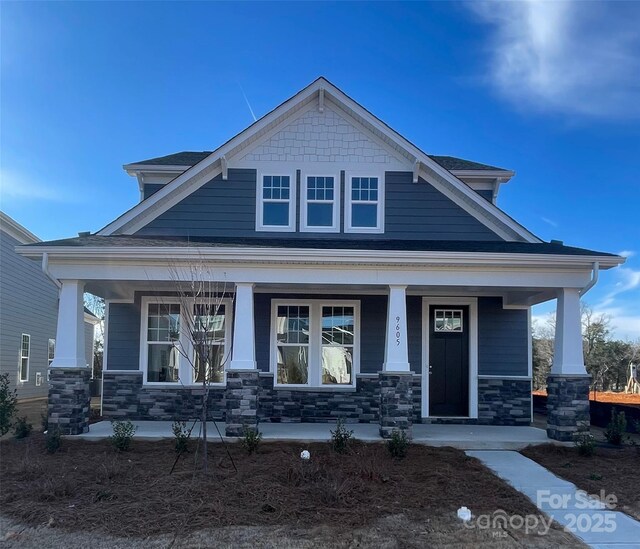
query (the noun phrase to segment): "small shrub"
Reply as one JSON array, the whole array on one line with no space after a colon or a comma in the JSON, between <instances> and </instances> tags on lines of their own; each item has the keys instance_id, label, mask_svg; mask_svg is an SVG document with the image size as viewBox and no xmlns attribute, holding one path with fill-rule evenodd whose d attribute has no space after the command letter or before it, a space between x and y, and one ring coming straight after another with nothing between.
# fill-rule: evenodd
<instances>
[{"instance_id":1,"label":"small shrub","mask_svg":"<svg viewBox=\"0 0 640 549\"><path fill-rule=\"evenodd\" d=\"M410 443L405 431L397 429L394 429L390 438L387 443L387 447L392 457L396 459L401 459L406 457Z\"/></svg>"},{"instance_id":2,"label":"small shrub","mask_svg":"<svg viewBox=\"0 0 640 549\"><path fill-rule=\"evenodd\" d=\"M188 429L185 421L174 421L172 425L172 431L174 435L175 451L178 455L187 452L188 452L189 443L191 431Z\"/></svg>"},{"instance_id":3,"label":"small shrub","mask_svg":"<svg viewBox=\"0 0 640 549\"><path fill-rule=\"evenodd\" d=\"M47 453L52 454L56 453L61 447L62 439L59 428L55 425L53 428L47 431L45 446Z\"/></svg>"},{"instance_id":4,"label":"small shrub","mask_svg":"<svg viewBox=\"0 0 640 549\"><path fill-rule=\"evenodd\" d=\"M245 427L243 437L241 441L242 447L246 450L249 455L257 451L259 445L262 439L262 434L257 429Z\"/></svg>"},{"instance_id":5,"label":"small shrub","mask_svg":"<svg viewBox=\"0 0 640 549\"><path fill-rule=\"evenodd\" d=\"M579 432L574 435L574 443L577 450L580 455L585 456L590 456L594 455L595 451L596 441L594 437L591 433L587 432Z\"/></svg>"},{"instance_id":6,"label":"small shrub","mask_svg":"<svg viewBox=\"0 0 640 549\"><path fill-rule=\"evenodd\" d=\"M604 433L606 440L613 445L620 445L623 443L623 439L626 432L627 423L624 411L616 412L615 408L612 410L611 419Z\"/></svg>"},{"instance_id":7,"label":"small shrub","mask_svg":"<svg viewBox=\"0 0 640 549\"><path fill-rule=\"evenodd\" d=\"M14 436L17 440L25 438L29 436L33 428L32 424L28 423L26 417L20 417L16 419L14 430Z\"/></svg>"},{"instance_id":8,"label":"small shrub","mask_svg":"<svg viewBox=\"0 0 640 549\"><path fill-rule=\"evenodd\" d=\"M133 436L137 429L131 421L112 421L113 435L109 438L114 447L119 451L125 451L129 449Z\"/></svg>"},{"instance_id":9,"label":"small shrub","mask_svg":"<svg viewBox=\"0 0 640 549\"><path fill-rule=\"evenodd\" d=\"M336 423L336 427L335 431L331 431L333 449L338 453L343 454L347 452L350 442L353 437L353 430L347 430L345 426L344 420L340 418Z\"/></svg>"},{"instance_id":10,"label":"small shrub","mask_svg":"<svg viewBox=\"0 0 640 549\"><path fill-rule=\"evenodd\" d=\"M2 436L9 432L11 427L16 410L17 402L17 392L14 388L13 392L10 388L9 374L0 374L0 436Z\"/></svg>"}]
</instances>

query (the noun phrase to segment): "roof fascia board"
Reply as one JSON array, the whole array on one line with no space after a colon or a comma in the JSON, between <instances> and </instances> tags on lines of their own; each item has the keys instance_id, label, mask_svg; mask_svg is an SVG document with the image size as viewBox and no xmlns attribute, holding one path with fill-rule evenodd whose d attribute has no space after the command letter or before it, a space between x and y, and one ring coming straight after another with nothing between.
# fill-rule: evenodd
<instances>
[{"instance_id":1,"label":"roof fascia board","mask_svg":"<svg viewBox=\"0 0 640 549\"><path fill-rule=\"evenodd\" d=\"M461 196L451 193L447 195L472 215L491 228L499 235L507 240L516 240L520 237L528 242L542 242L538 238L508 216L493 204L480 196L467 185L427 155L324 78L320 78L287 100L213 152L207 157L184 172L146 200L140 203L99 231L97 235L131 234L145 225L179 201L198 187L190 184L188 193L174 193L175 189L219 161L220 156L234 156L250 144L246 143L253 137L257 138L268 131L267 127L281 116L285 119L297 105L303 103L320 90L324 89L326 101L328 93L336 103L343 104L355 114L347 113L353 119L360 117L368 124L383 136L403 149L428 168L458 191ZM200 186L206 181L199 181ZM460 201L460 197L468 199Z\"/></svg>"},{"instance_id":2,"label":"roof fascia board","mask_svg":"<svg viewBox=\"0 0 640 549\"><path fill-rule=\"evenodd\" d=\"M393 250L314 249L296 248L263 248L151 247L45 247L33 247L19 246L15 248L19 254L34 258L40 257L44 253L49 253L49 262L56 260L95 260L111 262L115 259L127 260L155 260L166 263L168 258L181 261L204 260L227 260L260 261L293 263L303 261L333 263L371 262L377 264L397 264L398 262L415 264L470 265L489 265L501 267L512 265L547 267L579 267L591 269L594 261L599 261L601 268L607 269L625 263L625 258L618 256L542 254L515 253L466 252L415 251Z\"/></svg>"},{"instance_id":3,"label":"roof fascia board","mask_svg":"<svg viewBox=\"0 0 640 549\"><path fill-rule=\"evenodd\" d=\"M329 82L325 80L326 90L337 99L345 104L381 133L400 145L424 165L428 167L468 198L472 204L478 207L480 211L485 212L485 222L493 217L500 221L510 229L528 242L537 243L542 242L537 237L505 214L496 206L479 196L463 182L394 130Z\"/></svg>"},{"instance_id":4,"label":"roof fascia board","mask_svg":"<svg viewBox=\"0 0 640 549\"><path fill-rule=\"evenodd\" d=\"M131 234L171 207L173 200L165 207L166 198L185 182L198 175L215 163L223 155L231 156L231 152L236 153L235 149L238 145L265 130L273 120L288 113L295 105L302 102L315 93L320 86L320 78L287 100L217 149L204 159L188 169L146 200L140 203L99 231L98 235L106 236L116 234ZM142 217L147 210L154 208L155 217L148 214L144 216L145 221L141 224L137 221L136 217ZM187 195L179 193L182 198ZM189 188L191 193L196 189Z\"/></svg>"},{"instance_id":5,"label":"roof fascia board","mask_svg":"<svg viewBox=\"0 0 640 549\"><path fill-rule=\"evenodd\" d=\"M42 240L30 231L3 212L0 212L0 226L1 230L22 244L28 244L42 242Z\"/></svg>"},{"instance_id":6,"label":"roof fascia board","mask_svg":"<svg viewBox=\"0 0 640 549\"><path fill-rule=\"evenodd\" d=\"M505 179L503 182L506 182L510 179L515 176L515 171L491 170L449 170L452 174L458 177L490 178L492 179L497 178Z\"/></svg>"}]
</instances>

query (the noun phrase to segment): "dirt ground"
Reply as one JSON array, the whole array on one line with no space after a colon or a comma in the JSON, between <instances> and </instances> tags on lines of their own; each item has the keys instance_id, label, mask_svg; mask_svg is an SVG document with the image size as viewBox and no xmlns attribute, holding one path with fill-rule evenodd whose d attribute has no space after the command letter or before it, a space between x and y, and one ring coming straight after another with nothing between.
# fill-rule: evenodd
<instances>
[{"instance_id":1,"label":"dirt ground","mask_svg":"<svg viewBox=\"0 0 640 549\"><path fill-rule=\"evenodd\" d=\"M636 405L640 406L640 394L635 394L619 392L590 392L589 396L590 400L601 402L616 404ZM533 392L534 395L546 396L546 390L538 390Z\"/></svg>"},{"instance_id":2,"label":"dirt ground","mask_svg":"<svg viewBox=\"0 0 640 549\"><path fill-rule=\"evenodd\" d=\"M582 547L581 543L555 525L545 536L506 524L485 529L465 527L456 516L457 508L466 504L476 517L502 510L509 516L539 515L537 510L526 498L497 478L476 460L455 449L412 446L405 460L392 460L384 445L354 443L348 455L335 454L328 444L262 443L258 453L249 457L239 444L227 446L237 469L236 473L223 445L210 445L210 473L205 476L194 468L194 451L179 461L173 474L168 474L175 459L171 441L149 442L134 441L131 451L118 453L107 442L64 441L62 450L52 455L44 453L44 436L38 434L22 441L7 440L0 443L2 488L0 502L5 521L1 523L6 547L86 547L90 537L92 547L379 547ZM298 457L302 448L311 451L311 460L305 463Z\"/></svg>"},{"instance_id":3,"label":"dirt ground","mask_svg":"<svg viewBox=\"0 0 640 549\"><path fill-rule=\"evenodd\" d=\"M579 488L590 494L600 494L601 489L607 494L614 494L618 500L617 508L640 521L640 447L627 446L620 448L597 446L595 455L588 457L580 456L574 447L562 447L549 444L529 447L523 450L522 454L539 463L557 475L573 483Z\"/></svg>"}]
</instances>

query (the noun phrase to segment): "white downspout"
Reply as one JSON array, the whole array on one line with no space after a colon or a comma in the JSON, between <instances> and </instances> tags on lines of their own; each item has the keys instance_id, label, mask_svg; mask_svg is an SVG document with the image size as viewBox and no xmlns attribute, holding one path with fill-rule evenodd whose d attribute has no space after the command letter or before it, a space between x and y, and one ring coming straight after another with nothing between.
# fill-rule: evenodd
<instances>
[{"instance_id":1,"label":"white downspout","mask_svg":"<svg viewBox=\"0 0 640 549\"><path fill-rule=\"evenodd\" d=\"M580 298L584 295L597 283L599 276L599 262L595 261L592 266L592 277L588 284L579 292Z\"/></svg>"},{"instance_id":2,"label":"white downspout","mask_svg":"<svg viewBox=\"0 0 640 549\"><path fill-rule=\"evenodd\" d=\"M42 258L42 270L45 275L54 283L59 290L61 289L62 285L59 280L52 275L48 269L48 253L44 251Z\"/></svg>"}]
</instances>

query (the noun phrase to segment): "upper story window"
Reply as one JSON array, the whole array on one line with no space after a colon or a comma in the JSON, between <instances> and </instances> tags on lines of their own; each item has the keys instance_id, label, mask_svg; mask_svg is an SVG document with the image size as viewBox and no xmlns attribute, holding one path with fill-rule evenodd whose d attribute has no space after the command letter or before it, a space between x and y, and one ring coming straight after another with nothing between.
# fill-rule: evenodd
<instances>
[{"instance_id":1,"label":"upper story window","mask_svg":"<svg viewBox=\"0 0 640 549\"><path fill-rule=\"evenodd\" d=\"M345 232L368 233L380 233L384 231L383 223L384 217L384 191L382 180L378 177L366 176L368 177L356 176L349 178L346 195L348 200L345 209Z\"/></svg>"},{"instance_id":2,"label":"upper story window","mask_svg":"<svg viewBox=\"0 0 640 549\"><path fill-rule=\"evenodd\" d=\"M262 175L257 195L258 199L257 208L258 212L257 221L257 230L270 231L295 231L295 186L290 175Z\"/></svg>"},{"instance_id":3,"label":"upper story window","mask_svg":"<svg viewBox=\"0 0 640 549\"><path fill-rule=\"evenodd\" d=\"M302 193L303 197L301 221L301 230L312 232L339 232L339 191L338 184L333 176L307 176L304 190Z\"/></svg>"}]
</instances>

